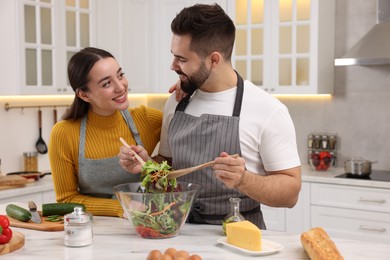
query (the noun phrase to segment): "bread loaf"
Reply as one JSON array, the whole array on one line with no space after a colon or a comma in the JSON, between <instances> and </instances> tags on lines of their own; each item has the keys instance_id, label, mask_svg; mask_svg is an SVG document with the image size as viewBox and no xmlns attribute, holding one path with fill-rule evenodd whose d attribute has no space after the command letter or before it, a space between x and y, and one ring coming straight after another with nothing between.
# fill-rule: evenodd
<instances>
[{"instance_id":1,"label":"bread loaf","mask_svg":"<svg viewBox=\"0 0 390 260\"><path fill-rule=\"evenodd\" d=\"M334 243L330 238L323 228L319 227L311 229L308 231L301 234L301 243L307 254L311 260L344 260L343 256L342 256Z\"/></svg>"}]
</instances>

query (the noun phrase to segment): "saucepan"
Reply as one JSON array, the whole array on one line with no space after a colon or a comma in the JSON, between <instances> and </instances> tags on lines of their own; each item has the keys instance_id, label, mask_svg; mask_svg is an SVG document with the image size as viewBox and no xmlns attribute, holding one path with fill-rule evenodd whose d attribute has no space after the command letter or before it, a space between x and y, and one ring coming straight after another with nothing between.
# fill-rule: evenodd
<instances>
[{"instance_id":1,"label":"saucepan","mask_svg":"<svg viewBox=\"0 0 390 260\"><path fill-rule=\"evenodd\" d=\"M364 177L369 176L371 173L372 164L378 162L376 161L372 161L366 160L360 157L356 157L351 159L344 162L345 173L355 176Z\"/></svg>"}]
</instances>

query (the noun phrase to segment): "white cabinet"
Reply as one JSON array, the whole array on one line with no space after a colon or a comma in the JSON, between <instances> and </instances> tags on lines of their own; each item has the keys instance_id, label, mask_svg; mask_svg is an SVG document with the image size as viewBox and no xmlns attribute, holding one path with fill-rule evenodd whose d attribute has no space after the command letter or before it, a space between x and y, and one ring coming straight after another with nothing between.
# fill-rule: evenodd
<instances>
[{"instance_id":1,"label":"white cabinet","mask_svg":"<svg viewBox=\"0 0 390 260\"><path fill-rule=\"evenodd\" d=\"M1 80L0 95L13 95L18 94L18 76L19 66L17 53L18 39L17 35L18 29L17 25L18 25L16 16L17 12L17 2L13 0L2 0L0 4L0 29L2 41L1 40L0 57L0 76Z\"/></svg>"},{"instance_id":2,"label":"white cabinet","mask_svg":"<svg viewBox=\"0 0 390 260\"><path fill-rule=\"evenodd\" d=\"M80 49L95 44L94 34L95 30L95 18L94 1L90 0L84 1L46 1L2 0L0 6L0 30L4 39L0 51L0 76L3 80L0 95L19 95L70 94L74 92L67 84L67 63L71 56Z\"/></svg>"},{"instance_id":3,"label":"white cabinet","mask_svg":"<svg viewBox=\"0 0 390 260\"><path fill-rule=\"evenodd\" d=\"M301 1L297 0L285 1L248 1L231 1L229 7L229 12L237 27L235 47L233 57L233 65L241 75L272 94L333 94L334 65L334 37L335 15L335 0L313 0Z\"/></svg>"},{"instance_id":4,"label":"white cabinet","mask_svg":"<svg viewBox=\"0 0 390 260\"><path fill-rule=\"evenodd\" d=\"M287 208L280 208L270 207L263 205L261 207L263 215L264 220L268 230L295 233L300 233L310 228L310 183L303 182L302 185L297 204L291 209Z\"/></svg>"},{"instance_id":5,"label":"white cabinet","mask_svg":"<svg viewBox=\"0 0 390 260\"><path fill-rule=\"evenodd\" d=\"M35 203L39 205L45 203L52 203L56 202L54 190L50 190L48 191L38 192L34 192L22 195L19 195L3 198L0 199L0 204L4 204L14 202L19 202L26 203L31 200L35 202Z\"/></svg>"},{"instance_id":6,"label":"white cabinet","mask_svg":"<svg viewBox=\"0 0 390 260\"><path fill-rule=\"evenodd\" d=\"M390 190L385 189L361 187L357 186L339 185L313 183L311 186L311 226L319 226L323 227L333 236L375 241L383 242L384 241L390 241Z\"/></svg>"}]
</instances>

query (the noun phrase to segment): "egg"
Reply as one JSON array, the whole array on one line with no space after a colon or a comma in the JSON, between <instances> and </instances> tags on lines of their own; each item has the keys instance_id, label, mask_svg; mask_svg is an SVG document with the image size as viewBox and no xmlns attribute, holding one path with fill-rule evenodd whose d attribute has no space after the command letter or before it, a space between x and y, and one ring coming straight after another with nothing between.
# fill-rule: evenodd
<instances>
[{"instance_id":1,"label":"egg","mask_svg":"<svg viewBox=\"0 0 390 260\"><path fill-rule=\"evenodd\" d=\"M173 256L172 256L168 254L164 254L158 259L161 260L173 260Z\"/></svg>"},{"instance_id":2,"label":"egg","mask_svg":"<svg viewBox=\"0 0 390 260\"><path fill-rule=\"evenodd\" d=\"M161 258L162 254L159 250L154 250L150 251L147 257L147 260L159 260Z\"/></svg>"},{"instance_id":3,"label":"egg","mask_svg":"<svg viewBox=\"0 0 390 260\"><path fill-rule=\"evenodd\" d=\"M187 251L183 250L180 250L176 252L174 256L174 260L187 259L188 259L190 255L189 254Z\"/></svg>"},{"instance_id":4,"label":"egg","mask_svg":"<svg viewBox=\"0 0 390 260\"><path fill-rule=\"evenodd\" d=\"M178 251L174 248L169 248L165 250L164 254L168 254L169 255L173 258L177 252Z\"/></svg>"},{"instance_id":5,"label":"egg","mask_svg":"<svg viewBox=\"0 0 390 260\"><path fill-rule=\"evenodd\" d=\"M187 259L192 260L202 260L202 257L198 256L200 255L194 254L192 255Z\"/></svg>"}]
</instances>

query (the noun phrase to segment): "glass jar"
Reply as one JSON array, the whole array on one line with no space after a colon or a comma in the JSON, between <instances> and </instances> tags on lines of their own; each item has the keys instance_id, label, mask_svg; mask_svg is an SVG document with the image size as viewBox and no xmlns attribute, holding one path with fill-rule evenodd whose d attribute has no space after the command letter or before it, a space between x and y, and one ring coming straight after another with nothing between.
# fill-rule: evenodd
<instances>
[{"instance_id":1,"label":"glass jar","mask_svg":"<svg viewBox=\"0 0 390 260\"><path fill-rule=\"evenodd\" d=\"M314 137L313 134L309 134L308 137L307 142L308 140L308 148L313 148Z\"/></svg>"},{"instance_id":2,"label":"glass jar","mask_svg":"<svg viewBox=\"0 0 390 260\"><path fill-rule=\"evenodd\" d=\"M328 147L328 136L326 135L322 135L321 140L321 148L323 149L327 149Z\"/></svg>"},{"instance_id":3,"label":"glass jar","mask_svg":"<svg viewBox=\"0 0 390 260\"><path fill-rule=\"evenodd\" d=\"M65 235L64 242L66 246L71 247L80 247L90 245L93 243L92 215L88 212L84 212L82 207L75 207L74 212L64 215L64 225Z\"/></svg>"},{"instance_id":4,"label":"glass jar","mask_svg":"<svg viewBox=\"0 0 390 260\"><path fill-rule=\"evenodd\" d=\"M34 172L38 171L38 152L25 152L24 154L23 152L24 164L24 171Z\"/></svg>"},{"instance_id":5,"label":"glass jar","mask_svg":"<svg viewBox=\"0 0 390 260\"><path fill-rule=\"evenodd\" d=\"M337 137L334 135L330 135L329 138L329 148L333 150L336 148Z\"/></svg>"},{"instance_id":6,"label":"glass jar","mask_svg":"<svg viewBox=\"0 0 390 260\"><path fill-rule=\"evenodd\" d=\"M321 147L321 136L319 134L315 134L317 135L314 135L314 140L313 145L314 149L320 149Z\"/></svg>"},{"instance_id":7,"label":"glass jar","mask_svg":"<svg viewBox=\"0 0 390 260\"><path fill-rule=\"evenodd\" d=\"M239 209L241 199L239 198L230 198L229 200L231 204L231 211L223 220L223 231L225 236L226 234L226 224L234 222L244 221L245 219L240 212Z\"/></svg>"}]
</instances>

